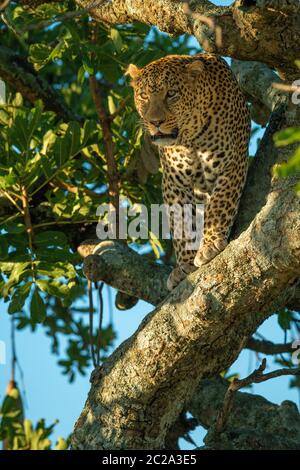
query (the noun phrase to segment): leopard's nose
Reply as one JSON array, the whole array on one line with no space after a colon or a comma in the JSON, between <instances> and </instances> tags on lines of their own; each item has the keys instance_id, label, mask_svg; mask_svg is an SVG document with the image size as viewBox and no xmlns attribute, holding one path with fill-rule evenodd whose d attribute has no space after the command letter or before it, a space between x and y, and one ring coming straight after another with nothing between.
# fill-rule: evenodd
<instances>
[{"instance_id":1,"label":"leopard's nose","mask_svg":"<svg viewBox=\"0 0 300 470\"><path fill-rule=\"evenodd\" d=\"M158 128L160 127L160 125L165 121L161 120L151 120L150 123L154 126Z\"/></svg>"}]
</instances>

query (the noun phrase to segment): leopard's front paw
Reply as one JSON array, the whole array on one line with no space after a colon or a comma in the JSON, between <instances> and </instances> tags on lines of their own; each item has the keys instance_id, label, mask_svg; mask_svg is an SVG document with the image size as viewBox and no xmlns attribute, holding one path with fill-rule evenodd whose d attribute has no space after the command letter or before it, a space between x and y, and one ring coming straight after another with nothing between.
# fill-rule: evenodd
<instances>
[{"instance_id":1,"label":"leopard's front paw","mask_svg":"<svg viewBox=\"0 0 300 470\"><path fill-rule=\"evenodd\" d=\"M168 290L172 290L191 272L195 271L195 266L186 264L183 264L185 265L175 267L170 274L167 281L167 286Z\"/></svg>"},{"instance_id":2,"label":"leopard's front paw","mask_svg":"<svg viewBox=\"0 0 300 470\"><path fill-rule=\"evenodd\" d=\"M210 242L204 243L197 253L194 260L194 265L198 267L200 267L206 264L212 260L214 258L221 252L224 250L228 243L227 240L220 240L216 243L215 241L214 243Z\"/></svg>"}]
</instances>

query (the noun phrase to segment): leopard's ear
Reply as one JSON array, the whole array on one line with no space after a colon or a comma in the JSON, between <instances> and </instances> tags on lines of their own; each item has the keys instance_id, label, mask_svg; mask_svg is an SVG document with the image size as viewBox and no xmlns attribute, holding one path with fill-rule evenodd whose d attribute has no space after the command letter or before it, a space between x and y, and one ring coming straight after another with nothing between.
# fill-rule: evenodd
<instances>
[{"instance_id":1,"label":"leopard's ear","mask_svg":"<svg viewBox=\"0 0 300 470\"><path fill-rule=\"evenodd\" d=\"M136 65L132 64L130 64L127 69L125 75L129 75L130 76L132 80L136 80L140 72L140 70Z\"/></svg>"},{"instance_id":2,"label":"leopard's ear","mask_svg":"<svg viewBox=\"0 0 300 470\"><path fill-rule=\"evenodd\" d=\"M201 75L204 72L205 68L203 61L199 60L194 60L186 65L186 70L187 68L188 73L194 77Z\"/></svg>"}]
</instances>

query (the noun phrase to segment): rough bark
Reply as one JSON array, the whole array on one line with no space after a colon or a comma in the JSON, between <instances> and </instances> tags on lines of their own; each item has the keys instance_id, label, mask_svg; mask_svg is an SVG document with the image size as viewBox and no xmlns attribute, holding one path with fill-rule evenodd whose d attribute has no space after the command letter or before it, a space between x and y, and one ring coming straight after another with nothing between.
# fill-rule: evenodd
<instances>
[{"instance_id":1,"label":"rough bark","mask_svg":"<svg viewBox=\"0 0 300 470\"><path fill-rule=\"evenodd\" d=\"M256 122L260 125L264 126L268 123L271 113L282 104L286 104L288 97L274 87L274 83L280 83L282 82L278 75L267 66L259 62L252 61L251 62L232 60L232 69L235 74L241 87L251 104L250 110L252 120Z\"/></svg>"},{"instance_id":2,"label":"rough bark","mask_svg":"<svg viewBox=\"0 0 300 470\"><path fill-rule=\"evenodd\" d=\"M253 60L261 62L275 68L286 78L297 78L299 73L294 63L300 56L300 7L297 1L258 0L250 3L244 0L236 0L232 6L224 7L216 6L208 0L196 0L189 3L193 14L186 13L186 2L175 0L158 0L154 2L150 0L104 0L91 10L91 14L96 20L112 24L124 24L138 21L152 25L156 25L159 29L173 35L187 33L195 36L201 45L205 44L206 50L242 60ZM215 33L203 20L202 16L206 16L213 20L215 25L222 29L222 44L218 46ZM75 0L81 7L85 8L91 4L91 0Z\"/></svg>"},{"instance_id":3,"label":"rough bark","mask_svg":"<svg viewBox=\"0 0 300 470\"><path fill-rule=\"evenodd\" d=\"M222 407L227 387L226 381L219 378L201 381L188 405L188 409L202 426L209 430L205 440L206 448L215 449L222 449L281 450L291 450L300 449L300 416L296 404L286 400L280 405L273 404L263 397L243 392L236 392L233 408L224 431L218 435L215 431L214 426L219 411Z\"/></svg>"}]
</instances>

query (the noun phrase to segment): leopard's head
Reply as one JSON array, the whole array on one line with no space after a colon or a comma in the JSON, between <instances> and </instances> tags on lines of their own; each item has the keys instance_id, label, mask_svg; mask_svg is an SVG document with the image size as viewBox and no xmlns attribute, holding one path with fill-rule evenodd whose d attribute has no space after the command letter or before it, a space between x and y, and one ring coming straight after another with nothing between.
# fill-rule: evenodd
<instances>
[{"instance_id":1,"label":"leopard's head","mask_svg":"<svg viewBox=\"0 0 300 470\"><path fill-rule=\"evenodd\" d=\"M203 62L192 57L188 56L168 56L161 59L154 61L142 68L130 64L127 70L127 74L131 76L131 85L133 85L136 108L142 119L145 127L151 137L152 142L161 146L167 146L180 144L180 137L188 125L187 117L190 116L194 105L197 91L195 85L203 71L204 67Z\"/></svg>"}]
</instances>

